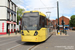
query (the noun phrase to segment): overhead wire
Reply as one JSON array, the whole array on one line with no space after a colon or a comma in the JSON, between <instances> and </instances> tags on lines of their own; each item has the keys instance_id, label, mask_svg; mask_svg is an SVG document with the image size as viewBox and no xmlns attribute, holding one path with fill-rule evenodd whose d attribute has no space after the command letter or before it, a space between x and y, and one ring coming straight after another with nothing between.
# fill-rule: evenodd
<instances>
[{"instance_id":1,"label":"overhead wire","mask_svg":"<svg viewBox=\"0 0 75 50\"><path fill-rule=\"evenodd\" d=\"M43 0L40 0L43 5L48 9L50 9L50 7L46 7L46 5L41 1ZM58 3L56 2L52 3L54 4ZM56 7L51 7L54 8Z\"/></svg>"},{"instance_id":2,"label":"overhead wire","mask_svg":"<svg viewBox=\"0 0 75 50\"><path fill-rule=\"evenodd\" d=\"M41 2L46 8L38 8L41 9L48 9L49 12L49 9L53 8L57 8L55 7L48 7L41 1L43 0L40 0ZM58 5L56 3L58 2L54 2L53 5L55 4ZM47 15L48 17L48 14ZM49 15L50 17L50 14Z\"/></svg>"},{"instance_id":3,"label":"overhead wire","mask_svg":"<svg viewBox=\"0 0 75 50\"><path fill-rule=\"evenodd\" d=\"M46 7L46 5L41 1L43 0L40 0L42 4ZM48 7L47 9L49 10Z\"/></svg>"},{"instance_id":4,"label":"overhead wire","mask_svg":"<svg viewBox=\"0 0 75 50\"><path fill-rule=\"evenodd\" d=\"M46 5L40 0L42 4L46 7Z\"/></svg>"},{"instance_id":5,"label":"overhead wire","mask_svg":"<svg viewBox=\"0 0 75 50\"><path fill-rule=\"evenodd\" d=\"M17 1L19 1L23 4L27 5L25 3L20 0Z\"/></svg>"}]
</instances>

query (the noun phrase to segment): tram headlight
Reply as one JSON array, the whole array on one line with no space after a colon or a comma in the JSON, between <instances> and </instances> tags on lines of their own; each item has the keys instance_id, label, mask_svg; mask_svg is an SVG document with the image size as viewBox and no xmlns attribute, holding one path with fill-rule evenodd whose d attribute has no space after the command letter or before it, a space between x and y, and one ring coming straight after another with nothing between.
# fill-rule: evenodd
<instances>
[{"instance_id":1,"label":"tram headlight","mask_svg":"<svg viewBox=\"0 0 75 50\"><path fill-rule=\"evenodd\" d=\"M39 32L35 31L34 36L38 35L38 33Z\"/></svg>"},{"instance_id":2,"label":"tram headlight","mask_svg":"<svg viewBox=\"0 0 75 50\"><path fill-rule=\"evenodd\" d=\"M22 35L24 35L23 31L22 30Z\"/></svg>"}]
</instances>

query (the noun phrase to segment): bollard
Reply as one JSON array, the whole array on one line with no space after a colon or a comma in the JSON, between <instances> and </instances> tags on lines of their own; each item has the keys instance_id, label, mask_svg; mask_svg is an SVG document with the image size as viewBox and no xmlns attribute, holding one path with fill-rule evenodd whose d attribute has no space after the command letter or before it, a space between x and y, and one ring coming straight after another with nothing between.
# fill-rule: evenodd
<instances>
[{"instance_id":1,"label":"bollard","mask_svg":"<svg viewBox=\"0 0 75 50\"><path fill-rule=\"evenodd\" d=\"M60 29L58 32L58 35L60 35Z\"/></svg>"}]
</instances>

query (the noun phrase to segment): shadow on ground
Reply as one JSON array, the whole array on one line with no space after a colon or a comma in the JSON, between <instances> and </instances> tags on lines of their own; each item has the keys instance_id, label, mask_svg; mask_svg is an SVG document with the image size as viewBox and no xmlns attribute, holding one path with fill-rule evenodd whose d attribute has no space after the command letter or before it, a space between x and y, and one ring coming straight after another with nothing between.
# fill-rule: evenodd
<instances>
[{"instance_id":1,"label":"shadow on ground","mask_svg":"<svg viewBox=\"0 0 75 50\"><path fill-rule=\"evenodd\" d=\"M16 41L18 44L27 45L38 45L46 42L53 34L51 34L45 41L41 42L23 42L20 40ZM23 43L24 44L22 44L22 43Z\"/></svg>"}]
</instances>

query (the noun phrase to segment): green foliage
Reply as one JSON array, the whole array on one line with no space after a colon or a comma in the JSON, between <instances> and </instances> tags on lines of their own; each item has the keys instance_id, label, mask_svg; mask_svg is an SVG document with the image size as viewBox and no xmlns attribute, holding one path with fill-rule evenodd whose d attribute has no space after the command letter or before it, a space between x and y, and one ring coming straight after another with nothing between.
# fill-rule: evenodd
<instances>
[{"instance_id":1,"label":"green foliage","mask_svg":"<svg viewBox=\"0 0 75 50\"><path fill-rule=\"evenodd\" d=\"M70 27L75 27L75 15L72 15L71 18L70 22L69 20Z\"/></svg>"},{"instance_id":2,"label":"green foliage","mask_svg":"<svg viewBox=\"0 0 75 50\"><path fill-rule=\"evenodd\" d=\"M22 14L25 10L21 8L18 7L17 12L17 24L19 24L19 21L21 17L22 19Z\"/></svg>"}]
</instances>

